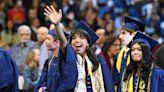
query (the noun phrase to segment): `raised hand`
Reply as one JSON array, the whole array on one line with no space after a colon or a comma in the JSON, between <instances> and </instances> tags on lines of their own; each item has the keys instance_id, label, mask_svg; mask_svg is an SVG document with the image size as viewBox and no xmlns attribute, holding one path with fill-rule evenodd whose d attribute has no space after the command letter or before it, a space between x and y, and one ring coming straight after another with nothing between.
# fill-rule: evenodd
<instances>
[{"instance_id":1,"label":"raised hand","mask_svg":"<svg viewBox=\"0 0 164 92\"><path fill-rule=\"evenodd\" d=\"M46 8L44 8L44 15L48 17L51 21L52 22L55 24L59 24L61 20L62 16L62 12L60 8L58 13L52 5L48 6L46 6Z\"/></svg>"}]
</instances>

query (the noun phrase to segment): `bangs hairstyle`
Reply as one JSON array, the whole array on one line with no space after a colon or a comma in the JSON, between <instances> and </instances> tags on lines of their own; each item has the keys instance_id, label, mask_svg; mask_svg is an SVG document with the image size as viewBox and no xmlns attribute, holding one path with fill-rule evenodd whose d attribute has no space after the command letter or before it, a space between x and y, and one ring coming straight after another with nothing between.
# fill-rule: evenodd
<instances>
[{"instance_id":1,"label":"bangs hairstyle","mask_svg":"<svg viewBox=\"0 0 164 92\"><path fill-rule=\"evenodd\" d=\"M87 40L89 44L90 47L91 45L91 39L88 33L86 32L82 29L77 29L75 30L71 33L70 40L69 40L71 44L73 36L76 34L77 34L82 38L84 38L84 36Z\"/></svg>"},{"instance_id":2,"label":"bangs hairstyle","mask_svg":"<svg viewBox=\"0 0 164 92\"><path fill-rule=\"evenodd\" d=\"M93 65L92 73L93 72L94 72L98 69L99 65L99 60L97 56L94 52L91 46L92 46L91 42L91 38L90 38L89 34L82 29L78 29L72 33L70 39L70 44L72 41L72 39L75 34L77 34L82 38L86 38L89 44L89 48L86 49L86 52L89 58Z\"/></svg>"},{"instance_id":3,"label":"bangs hairstyle","mask_svg":"<svg viewBox=\"0 0 164 92\"><path fill-rule=\"evenodd\" d=\"M31 48L26 56L25 62L25 66L27 66L31 69L36 69L38 65L39 64L34 61L35 51L33 51L39 48L33 48L32 50Z\"/></svg>"},{"instance_id":4,"label":"bangs hairstyle","mask_svg":"<svg viewBox=\"0 0 164 92\"><path fill-rule=\"evenodd\" d=\"M142 52L142 57L141 64L142 64L140 77L146 81L147 82L148 81L148 77L150 72L152 63L154 60L153 56L152 56L150 48L143 42L139 41L134 41L130 47L131 48L132 48L133 45L137 43L141 46ZM132 72L136 73L137 71L138 65L137 67L137 62L133 61L131 54L132 50L130 49L130 61L131 59L129 66L128 65L127 69L125 73L124 79L122 80L127 80L128 79L128 75L132 73Z\"/></svg>"}]
</instances>

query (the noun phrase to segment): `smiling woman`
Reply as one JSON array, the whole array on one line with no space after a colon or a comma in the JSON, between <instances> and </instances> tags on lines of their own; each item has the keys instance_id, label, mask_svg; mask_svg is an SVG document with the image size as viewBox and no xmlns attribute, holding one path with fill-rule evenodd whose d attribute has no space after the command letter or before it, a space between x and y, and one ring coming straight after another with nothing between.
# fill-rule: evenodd
<instances>
[{"instance_id":1,"label":"smiling woman","mask_svg":"<svg viewBox=\"0 0 164 92\"><path fill-rule=\"evenodd\" d=\"M75 91L77 92L87 90L94 90L98 88L99 89L103 92L104 92L104 82L102 82L100 83L100 80L103 80L102 72L99 71L101 71L100 64L98 58L93 51L91 47L93 42L98 39L98 37L94 32L92 33L92 30L87 26L86 26L85 22L81 21L77 26L75 31L74 32L71 36L70 38L70 42L77 55L78 59L77 62L77 67L81 67L81 69L78 68L78 79L77 83L78 83L76 87L75 86ZM85 76L84 77L83 74L86 75L85 72L88 73L89 76L86 76L91 80L86 80L89 81L85 84ZM87 84L88 83L92 84L94 85L98 83L100 86L101 87L95 86L94 86ZM94 73L99 74L101 75L97 76L98 77L97 79L95 75L94 77L93 74ZM90 37L91 33L93 36L92 37L96 39L91 39ZM86 86L90 88L81 87L83 86L81 85L88 85ZM84 66L86 71L81 72L80 70L84 70ZM83 77L81 81L80 78L82 77L83 75ZM95 81L95 80L99 80L99 81ZM94 81L96 82L93 82Z\"/></svg>"},{"instance_id":2,"label":"smiling woman","mask_svg":"<svg viewBox=\"0 0 164 92\"><path fill-rule=\"evenodd\" d=\"M89 50L89 40L90 42L88 34L83 31L79 29L79 31L74 32L71 37L70 40L70 44L71 42L73 49L74 47L75 52L81 55L82 57L86 52L88 48Z\"/></svg>"},{"instance_id":3,"label":"smiling woman","mask_svg":"<svg viewBox=\"0 0 164 92\"><path fill-rule=\"evenodd\" d=\"M136 62L141 62L143 56L142 55L142 49L139 43L137 43L133 45L131 49L131 55L132 59Z\"/></svg>"},{"instance_id":4,"label":"smiling woman","mask_svg":"<svg viewBox=\"0 0 164 92\"><path fill-rule=\"evenodd\" d=\"M59 13L55 10L53 6L48 6L44 9L45 11L44 15L45 14L56 26L56 32L58 36L60 42L60 46L59 59L61 63L64 63L64 67L62 67L59 69L63 72L60 75L62 79L59 78L61 81L56 89L52 90L48 90L48 92L96 92L114 92L113 84L111 76L107 66L103 58L96 55L93 51L91 47L96 41L98 37L84 21L80 21L80 22L75 28L75 32L71 35L70 39L70 43L69 43L64 35L64 33L62 30L60 22L61 21L62 13L59 9ZM65 70L66 71L63 71L61 70Z\"/></svg>"},{"instance_id":5,"label":"smiling woman","mask_svg":"<svg viewBox=\"0 0 164 92\"><path fill-rule=\"evenodd\" d=\"M133 39L135 41L131 41L128 47L130 47L130 63L125 69L122 77L121 86L121 90L118 91L121 92L131 92L135 91L140 92L140 91L145 92L162 92L163 88L159 86L164 86L164 81L162 81L164 78L164 71L162 70L154 64L154 59L152 56L151 49L155 47L158 44L157 41L156 41L149 37L145 35L140 32L137 32Z\"/></svg>"}]
</instances>

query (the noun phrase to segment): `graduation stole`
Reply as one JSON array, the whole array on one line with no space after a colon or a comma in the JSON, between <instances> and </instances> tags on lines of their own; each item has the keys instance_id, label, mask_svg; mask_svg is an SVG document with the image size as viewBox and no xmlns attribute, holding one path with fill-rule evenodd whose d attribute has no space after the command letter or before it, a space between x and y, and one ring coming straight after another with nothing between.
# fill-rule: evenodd
<instances>
[{"instance_id":1,"label":"graduation stole","mask_svg":"<svg viewBox=\"0 0 164 92\"><path fill-rule=\"evenodd\" d=\"M136 78L135 91L138 92L150 92L150 84L152 71L150 69L150 72L148 78L148 82L147 83L142 79L139 78L141 77ZM134 83L133 78L133 72L131 76L130 74L129 85L128 92L133 92L133 86L134 88L133 81ZM151 66L151 69L153 69L153 63Z\"/></svg>"},{"instance_id":2,"label":"graduation stole","mask_svg":"<svg viewBox=\"0 0 164 92\"><path fill-rule=\"evenodd\" d=\"M87 55L83 58L85 58L85 61L87 65L88 75L89 76L90 76L91 81L92 91L87 89L88 92L98 92L96 91L99 86L95 86L96 84L100 82L101 81L98 82L92 81L93 76L94 77L98 77L99 75L102 71L102 68L100 71L99 69L95 71L94 75L92 72L92 64L88 56ZM104 84L104 82L102 79L101 83ZM101 68L101 64L99 64L99 68ZM106 92L102 90L101 90L101 92ZM95 73L98 73L98 75L96 74L95 76ZM104 87L103 89L105 90ZM103 78L103 75L102 76Z\"/></svg>"},{"instance_id":3,"label":"graduation stole","mask_svg":"<svg viewBox=\"0 0 164 92\"><path fill-rule=\"evenodd\" d=\"M88 76L91 76L92 71L91 67L92 66L88 63L91 62L88 57L87 55L85 58L87 66L88 72Z\"/></svg>"},{"instance_id":4,"label":"graduation stole","mask_svg":"<svg viewBox=\"0 0 164 92\"><path fill-rule=\"evenodd\" d=\"M88 74L87 72L88 77L89 75L91 79L92 89L93 92L97 92L97 88L99 88L99 85L96 85L101 82L101 84L104 84L104 81L96 81L98 80L95 81L92 79L99 78L99 74L102 73L102 69L100 69L96 70L93 74L92 69L92 65L93 67L92 63L87 55L86 55L82 58L78 53L77 56L77 61L75 62L79 63L84 62L82 63L86 62L87 70ZM99 64L99 68L101 68L101 64ZM106 91L102 91L100 92L104 92ZM105 90L104 87L103 89ZM103 75L102 76L103 78ZM87 88L86 89L87 91Z\"/></svg>"},{"instance_id":5,"label":"graduation stole","mask_svg":"<svg viewBox=\"0 0 164 92\"><path fill-rule=\"evenodd\" d=\"M93 88L95 87L92 86L93 84L91 77L93 75L92 72L92 64L87 55L86 55L82 58L78 53L77 55L78 61L76 62L83 63L85 67L86 79L86 92L93 92Z\"/></svg>"},{"instance_id":6,"label":"graduation stole","mask_svg":"<svg viewBox=\"0 0 164 92\"><path fill-rule=\"evenodd\" d=\"M135 85L133 85L134 83L133 84L134 80L133 82L134 79L133 74L131 75L130 76L128 84L129 85L128 89L128 92L133 92L133 89L135 89L135 92L147 92L147 86L148 82L147 84L143 79L141 79L138 77L136 78Z\"/></svg>"},{"instance_id":7,"label":"graduation stole","mask_svg":"<svg viewBox=\"0 0 164 92\"><path fill-rule=\"evenodd\" d=\"M85 66L86 78L86 86L87 92L93 92L92 86L91 77L88 70L89 70L88 67L87 61L86 63L85 61Z\"/></svg>"},{"instance_id":8,"label":"graduation stole","mask_svg":"<svg viewBox=\"0 0 164 92\"><path fill-rule=\"evenodd\" d=\"M137 92L148 92L146 91L150 92L148 91L149 89L150 84L149 86L150 82L150 81L149 79L147 84L143 79L140 79L140 77L137 77L134 82L134 74L133 73L129 75L128 80L124 81L122 81L122 89L121 87L122 90L120 91L125 92L134 92L132 91ZM149 78L150 80L150 75ZM133 85L134 84L136 85Z\"/></svg>"},{"instance_id":9,"label":"graduation stole","mask_svg":"<svg viewBox=\"0 0 164 92\"><path fill-rule=\"evenodd\" d=\"M122 60L124 52L126 48L127 47L123 47L120 51L118 55L118 56L116 64L116 68L119 73L120 73L121 69ZM127 67L130 63L130 55L128 55L127 62L126 61L126 65Z\"/></svg>"}]
</instances>

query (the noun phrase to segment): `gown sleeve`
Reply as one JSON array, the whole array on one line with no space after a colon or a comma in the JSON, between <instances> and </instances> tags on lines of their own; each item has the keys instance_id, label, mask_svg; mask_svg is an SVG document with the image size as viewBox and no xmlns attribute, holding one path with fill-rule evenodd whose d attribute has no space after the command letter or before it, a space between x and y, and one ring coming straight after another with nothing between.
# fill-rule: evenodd
<instances>
[{"instance_id":1,"label":"gown sleeve","mask_svg":"<svg viewBox=\"0 0 164 92\"><path fill-rule=\"evenodd\" d=\"M48 71L48 67L49 59L47 59L44 65L41 76L40 77L38 84L36 85L34 91L37 92L38 92L39 88L42 87L47 87L47 81Z\"/></svg>"},{"instance_id":2,"label":"gown sleeve","mask_svg":"<svg viewBox=\"0 0 164 92\"><path fill-rule=\"evenodd\" d=\"M151 85L150 86L151 92L163 92L164 90L164 70L159 68L154 68L152 71L151 81Z\"/></svg>"},{"instance_id":3,"label":"gown sleeve","mask_svg":"<svg viewBox=\"0 0 164 92\"><path fill-rule=\"evenodd\" d=\"M102 69L103 76L105 89L105 92L114 92L114 86L113 82L110 71L109 70L105 60L102 56L98 56Z\"/></svg>"},{"instance_id":4,"label":"gown sleeve","mask_svg":"<svg viewBox=\"0 0 164 92\"><path fill-rule=\"evenodd\" d=\"M9 54L7 54L5 50L0 48L0 74L1 72L0 77L0 92L17 92L18 90L18 75L16 66L15 62L11 57Z\"/></svg>"},{"instance_id":5,"label":"gown sleeve","mask_svg":"<svg viewBox=\"0 0 164 92\"><path fill-rule=\"evenodd\" d=\"M59 55L60 65L61 63L60 68L61 75L59 80L59 84L57 88L57 91L55 92L69 92L73 91L76 85L77 80L78 76L78 72L76 62L77 58L76 60L76 54L70 44L67 44L66 49L66 53L65 55L67 56L64 56L60 50Z\"/></svg>"}]
</instances>

